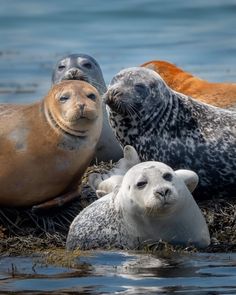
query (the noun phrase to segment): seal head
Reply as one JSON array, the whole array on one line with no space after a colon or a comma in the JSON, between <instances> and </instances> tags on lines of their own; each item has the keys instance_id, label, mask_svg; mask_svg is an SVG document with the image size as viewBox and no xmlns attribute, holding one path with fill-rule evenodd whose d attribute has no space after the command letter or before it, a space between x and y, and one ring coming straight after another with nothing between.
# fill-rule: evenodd
<instances>
[{"instance_id":1,"label":"seal head","mask_svg":"<svg viewBox=\"0 0 236 295\"><path fill-rule=\"evenodd\" d=\"M99 94L96 88L85 82L77 81L63 81L54 88L51 89L48 95L45 99L44 106L45 104L45 111L48 117L49 121L54 125L58 126L66 133L77 136L82 137L86 136L91 127L90 127L99 116L99 111L101 108L101 101L99 98Z\"/></svg>"},{"instance_id":2,"label":"seal head","mask_svg":"<svg viewBox=\"0 0 236 295\"><path fill-rule=\"evenodd\" d=\"M54 69L52 76L52 83L55 84L60 82L64 80L80 80L85 81L97 88L101 96L106 90L106 86L101 69L97 61L92 57L88 55L84 54L72 54L61 58L57 63Z\"/></svg>"}]
</instances>

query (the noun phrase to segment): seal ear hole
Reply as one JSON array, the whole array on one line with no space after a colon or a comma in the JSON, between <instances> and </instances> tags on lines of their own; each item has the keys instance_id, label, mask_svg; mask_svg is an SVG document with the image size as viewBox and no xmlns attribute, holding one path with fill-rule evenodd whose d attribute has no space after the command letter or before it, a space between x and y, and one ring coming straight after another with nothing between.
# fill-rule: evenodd
<instances>
[{"instance_id":1,"label":"seal ear hole","mask_svg":"<svg viewBox=\"0 0 236 295\"><path fill-rule=\"evenodd\" d=\"M92 64L90 62L86 62L82 64L82 66L88 69L91 69L92 68Z\"/></svg>"},{"instance_id":2,"label":"seal ear hole","mask_svg":"<svg viewBox=\"0 0 236 295\"><path fill-rule=\"evenodd\" d=\"M164 173L162 176L164 180L168 181L172 181L173 177L173 175L171 173L167 172L168 173Z\"/></svg>"},{"instance_id":3,"label":"seal ear hole","mask_svg":"<svg viewBox=\"0 0 236 295\"><path fill-rule=\"evenodd\" d=\"M142 189L146 187L144 186L146 186L148 182L146 180L142 180L142 181L137 182L136 186L138 189Z\"/></svg>"},{"instance_id":4,"label":"seal ear hole","mask_svg":"<svg viewBox=\"0 0 236 295\"><path fill-rule=\"evenodd\" d=\"M96 100L96 95L93 93L91 93L87 95L88 98L92 100Z\"/></svg>"}]
</instances>

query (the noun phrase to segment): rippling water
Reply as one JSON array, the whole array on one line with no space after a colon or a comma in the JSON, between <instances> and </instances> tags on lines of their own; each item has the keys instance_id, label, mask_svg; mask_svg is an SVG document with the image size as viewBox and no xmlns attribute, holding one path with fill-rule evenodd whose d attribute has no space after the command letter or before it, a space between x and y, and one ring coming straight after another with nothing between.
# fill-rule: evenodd
<instances>
[{"instance_id":1,"label":"rippling water","mask_svg":"<svg viewBox=\"0 0 236 295\"><path fill-rule=\"evenodd\" d=\"M77 259L76 267L72 268L67 268L44 265L39 258L29 259L31 258L4 258L0 259L0 274L1 294L6 294L10 291L23 294L66 294L156 294L232 294L236 294L236 281L235 277L236 269L236 254L220 254L214 255L202 254L180 255L176 254L165 258L149 254L144 254L120 252L94 252L89 256L85 256ZM12 270L14 267L14 276L12 276Z\"/></svg>"},{"instance_id":2,"label":"rippling water","mask_svg":"<svg viewBox=\"0 0 236 295\"><path fill-rule=\"evenodd\" d=\"M138 65L152 59L167 60L203 78L213 81L236 81L236 0L200 0L196 1L146 0L113 1L109 0L98 1L86 0L57 1L39 0L1 0L0 19L0 102L31 102L44 96L50 87L52 68L58 59L67 53L87 53L95 57L101 65L107 84L111 80L112 76L122 68ZM104 252L88 258L84 257L78 260L78 264L83 263L83 269L65 269L57 267L40 265L30 258L0 258L0 290L2 295L12 291L26 293L40 292L73 294L80 291L84 294L110 293L125 294L155 294L159 293L172 294L236 294L236 256L231 254L213 255L201 254L169 257L165 259L152 256L110 252ZM15 277L11 276L11 270L16 266Z\"/></svg>"},{"instance_id":3,"label":"rippling water","mask_svg":"<svg viewBox=\"0 0 236 295\"><path fill-rule=\"evenodd\" d=\"M114 74L124 67L135 66L152 59L168 60L206 79L213 81L236 81L236 37L235 33L236 19L236 5L235 0L202 0L194 1L184 0L180 1L162 0L128 0L112 1L72 0L68 2L61 0L54 1L42 0L38 1L28 0L1 0L0 19L0 34L1 38L0 57L0 93L0 101L32 101L40 98L49 90L52 68L57 60L64 55L70 53L87 53L95 57L101 65L105 78L108 84Z\"/></svg>"}]
</instances>

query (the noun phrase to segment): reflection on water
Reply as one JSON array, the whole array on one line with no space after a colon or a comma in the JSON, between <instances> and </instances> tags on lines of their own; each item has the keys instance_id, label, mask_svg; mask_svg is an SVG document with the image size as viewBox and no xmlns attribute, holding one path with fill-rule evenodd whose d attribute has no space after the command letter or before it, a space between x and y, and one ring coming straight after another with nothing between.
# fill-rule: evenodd
<instances>
[{"instance_id":1,"label":"reflection on water","mask_svg":"<svg viewBox=\"0 0 236 295\"><path fill-rule=\"evenodd\" d=\"M42 292L55 292L55 294L70 294L66 292L83 292L83 294L102 294L106 293L127 294L155 294L159 293L172 294L175 292L189 294L192 292L195 294L236 294L236 254L185 254L187 255L174 254L168 257L161 257L151 254L119 252L98 252L94 251L90 256L86 255L76 259L76 268L71 269L49 265L44 265L43 261L40 257L30 258L1 258L0 263L0 284L1 294L7 294L7 291Z\"/></svg>"}]
</instances>

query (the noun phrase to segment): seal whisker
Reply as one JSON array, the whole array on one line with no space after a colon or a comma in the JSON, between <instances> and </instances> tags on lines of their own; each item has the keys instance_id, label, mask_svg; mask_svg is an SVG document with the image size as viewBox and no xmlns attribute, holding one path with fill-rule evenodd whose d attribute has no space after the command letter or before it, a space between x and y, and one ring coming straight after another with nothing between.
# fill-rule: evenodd
<instances>
[{"instance_id":1,"label":"seal whisker","mask_svg":"<svg viewBox=\"0 0 236 295\"><path fill-rule=\"evenodd\" d=\"M130 104L129 102L128 107L134 112L132 113L136 114L139 119L141 118L141 117L138 110L135 106L135 104L134 106L131 102Z\"/></svg>"}]
</instances>

